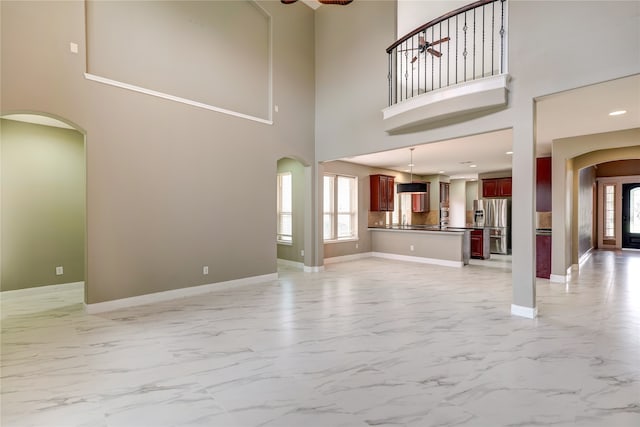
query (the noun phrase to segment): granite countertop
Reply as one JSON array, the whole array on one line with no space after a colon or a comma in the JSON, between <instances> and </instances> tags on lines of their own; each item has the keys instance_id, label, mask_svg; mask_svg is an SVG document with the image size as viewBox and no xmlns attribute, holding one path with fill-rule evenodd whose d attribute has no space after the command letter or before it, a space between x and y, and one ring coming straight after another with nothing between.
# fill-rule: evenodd
<instances>
[{"instance_id":1,"label":"granite countertop","mask_svg":"<svg viewBox=\"0 0 640 427\"><path fill-rule=\"evenodd\" d=\"M435 225L388 225L384 226L369 226L368 228L371 230L396 230L419 231L425 231L448 232L462 232L472 230L473 228L447 227L443 227Z\"/></svg>"}]
</instances>

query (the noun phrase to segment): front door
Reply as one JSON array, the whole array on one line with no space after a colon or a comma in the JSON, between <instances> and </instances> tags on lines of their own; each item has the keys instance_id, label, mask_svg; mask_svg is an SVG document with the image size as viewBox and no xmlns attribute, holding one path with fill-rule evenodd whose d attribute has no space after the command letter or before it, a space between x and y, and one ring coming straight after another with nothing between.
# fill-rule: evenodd
<instances>
[{"instance_id":1,"label":"front door","mask_svg":"<svg viewBox=\"0 0 640 427\"><path fill-rule=\"evenodd\" d=\"M622 247L640 249L640 183L635 183L631 184L623 184L622 189Z\"/></svg>"}]
</instances>

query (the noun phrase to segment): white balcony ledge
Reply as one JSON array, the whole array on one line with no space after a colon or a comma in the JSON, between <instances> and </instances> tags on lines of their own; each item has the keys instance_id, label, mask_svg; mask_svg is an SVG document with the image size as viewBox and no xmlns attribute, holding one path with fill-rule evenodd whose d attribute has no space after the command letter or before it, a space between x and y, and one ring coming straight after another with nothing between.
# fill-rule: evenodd
<instances>
[{"instance_id":1,"label":"white balcony ledge","mask_svg":"<svg viewBox=\"0 0 640 427\"><path fill-rule=\"evenodd\" d=\"M419 95L386 108L382 110L384 123L384 130L388 132L395 132L442 120L449 119L485 110L490 110L502 106L506 106L508 101L508 74L501 74L458 84Z\"/></svg>"}]
</instances>

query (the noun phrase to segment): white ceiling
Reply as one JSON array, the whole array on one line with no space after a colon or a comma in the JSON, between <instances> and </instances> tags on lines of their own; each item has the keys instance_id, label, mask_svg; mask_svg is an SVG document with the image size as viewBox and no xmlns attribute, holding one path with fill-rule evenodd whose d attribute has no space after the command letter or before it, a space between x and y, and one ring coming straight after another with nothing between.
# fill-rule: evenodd
<instances>
[{"instance_id":1,"label":"white ceiling","mask_svg":"<svg viewBox=\"0 0 640 427\"><path fill-rule=\"evenodd\" d=\"M413 155L413 173L420 175L444 174L453 178L468 179L477 178L477 174L494 171L511 169L511 155L505 154L512 148L512 129L500 131L416 146ZM411 153L409 148L403 148L394 150L341 159L348 162L398 171L410 171L409 165ZM469 165L477 165L474 169Z\"/></svg>"},{"instance_id":2,"label":"white ceiling","mask_svg":"<svg viewBox=\"0 0 640 427\"><path fill-rule=\"evenodd\" d=\"M536 119L537 151L539 155L551 155L551 140L561 138L607 132L640 127L640 74L631 76L571 90L539 98L536 103ZM609 112L626 109L626 114L615 116L609 116Z\"/></svg>"},{"instance_id":3,"label":"white ceiling","mask_svg":"<svg viewBox=\"0 0 640 427\"><path fill-rule=\"evenodd\" d=\"M640 75L635 75L538 98L536 104L536 129L537 141L536 150L539 157L551 155L551 141L560 138L621 130L640 127ZM512 143L512 130L501 131L416 146L414 151L413 172L419 175L437 174L441 171L453 178L471 178L473 174L511 169L511 156L505 155L505 151L511 151ZM340 159L349 162L398 171L408 170L410 155L409 147L395 150ZM609 113L616 110L626 110L627 114L611 117ZM473 161L477 168L471 168L465 162Z\"/></svg>"}]
</instances>

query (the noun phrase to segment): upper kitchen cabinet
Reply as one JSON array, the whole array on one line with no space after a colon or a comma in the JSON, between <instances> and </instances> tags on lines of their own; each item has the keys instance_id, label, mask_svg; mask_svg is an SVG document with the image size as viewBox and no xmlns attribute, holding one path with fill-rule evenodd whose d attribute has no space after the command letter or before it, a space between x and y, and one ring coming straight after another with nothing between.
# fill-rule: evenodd
<instances>
[{"instance_id":1,"label":"upper kitchen cabinet","mask_svg":"<svg viewBox=\"0 0 640 427\"><path fill-rule=\"evenodd\" d=\"M428 181L426 184L426 193L412 194L412 212L420 213L425 212L430 212L430 184Z\"/></svg>"},{"instance_id":2,"label":"upper kitchen cabinet","mask_svg":"<svg viewBox=\"0 0 640 427\"><path fill-rule=\"evenodd\" d=\"M483 179L482 186L482 190L483 198L502 197L512 197L512 177L507 177L505 178Z\"/></svg>"},{"instance_id":3,"label":"upper kitchen cabinet","mask_svg":"<svg viewBox=\"0 0 640 427\"><path fill-rule=\"evenodd\" d=\"M394 177L380 174L370 175L370 211L394 211Z\"/></svg>"}]
</instances>

